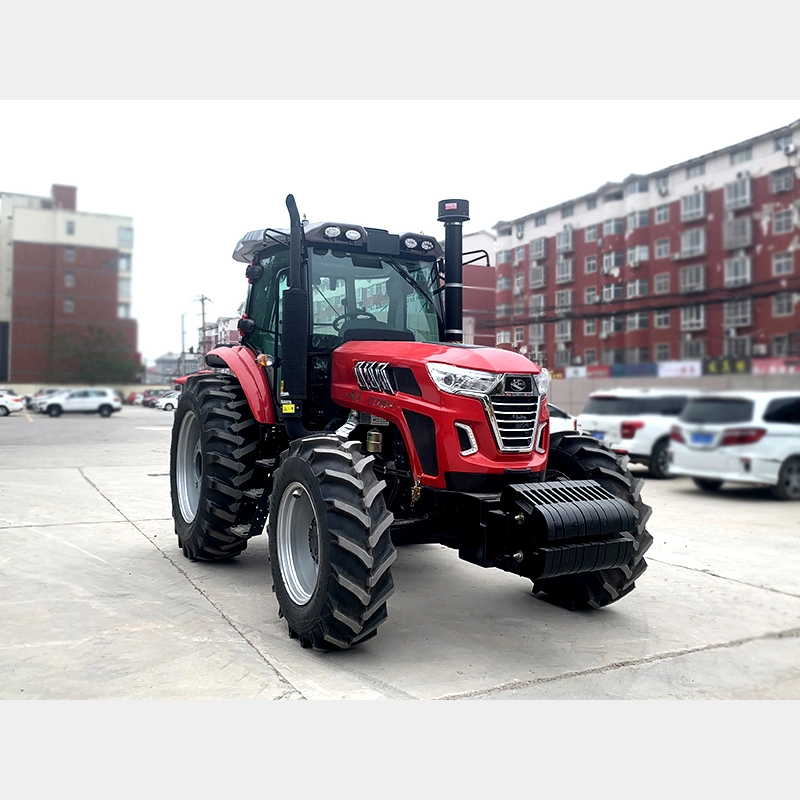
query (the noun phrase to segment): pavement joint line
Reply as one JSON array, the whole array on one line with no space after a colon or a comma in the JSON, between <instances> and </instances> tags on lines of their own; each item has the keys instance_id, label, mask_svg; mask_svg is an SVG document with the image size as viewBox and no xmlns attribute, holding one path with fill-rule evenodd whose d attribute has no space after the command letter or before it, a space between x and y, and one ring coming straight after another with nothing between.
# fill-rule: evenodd
<instances>
[{"instance_id":1,"label":"pavement joint line","mask_svg":"<svg viewBox=\"0 0 800 800\"><path fill-rule=\"evenodd\" d=\"M718 643L678 650L637 659L627 659L601 666L567 672L551 676L522 681L516 680L485 689L442 695L435 700L456 700L469 698L488 697L497 694L590 675L602 674L625 668L653 664L703 652L736 648L752 642L800 637L800 627Z\"/></svg>"},{"instance_id":2,"label":"pavement joint line","mask_svg":"<svg viewBox=\"0 0 800 800\"><path fill-rule=\"evenodd\" d=\"M757 588L785 596L792 597L800 599L800 594L795 593L782 590L760 584L757 584L739 579L714 573L707 569L692 567L658 559L648 557L646 561L695 572L753 588Z\"/></svg>"},{"instance_id":3,"label":"pavement joint line","mask_svg":"<svg viewBox=\"0 0 800 800\"><path fill-rule=\"evenodd\" d=\"M98 525L106 525L129 524L134 525L134 522L126 517L122 520L94 521L81 522L35 523L0 526L0 532L4 531L26 529L34 529L56 527L62 527ZM145 518L143 519L137 519L136 522L169 522L171 518Z\"/></svg>"}]
</instances>

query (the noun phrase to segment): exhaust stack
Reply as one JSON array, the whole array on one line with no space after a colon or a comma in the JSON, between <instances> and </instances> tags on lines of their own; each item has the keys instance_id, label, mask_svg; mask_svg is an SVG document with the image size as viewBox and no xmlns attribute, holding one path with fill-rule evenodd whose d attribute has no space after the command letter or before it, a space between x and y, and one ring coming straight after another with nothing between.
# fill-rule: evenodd
<instances>
[{"instance_id":1,"label":"exhaust stack","mask_svg":"<svg viewBox=\"0 0 800 800\"><path fill-rule=\"evenodd\" d=\"M462 274L463 256L462 233L462 223L469 220L469 201L460 199L441 200L438 205L438 221L443 222L445 227L445 342L463 342Z\"/></svg>"}]
</instances>

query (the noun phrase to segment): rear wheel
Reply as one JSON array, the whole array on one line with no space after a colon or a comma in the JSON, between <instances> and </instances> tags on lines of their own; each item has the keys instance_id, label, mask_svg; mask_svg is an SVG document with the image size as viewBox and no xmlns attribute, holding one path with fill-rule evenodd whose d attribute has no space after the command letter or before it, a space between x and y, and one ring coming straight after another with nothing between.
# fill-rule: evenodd
<instances>
[{"instance_id":1,"label":"rear wheel","mask_svg":"<svg viewBox=\"0 0 800 800\"><path fill-rule=\"evenodd\" d=\"M240 518L240 511L250 507L242 502L244 492L251 488L259 441L259 429L240 385L235 377L227 375L208 375L188 381L173 422L170 460L170 475L172 511L180 547L187 558L215 561L227 559L237 555L246 548L247 540L229 531L232 527L249 521Z\"/></svg>"},{"instance_id":2,"label":"rear wheel","mask_svg":"<svg viewBox=\"0 0 800 800\"><path fill-rule=\"evenodd\" d=\"M652 538L645 526L652 512L651 508L642 502L640 495L643 479L635 480L627 468L624 459L599 444L593 437L575 432L551 434L546 480L568 479L573 480L593 479L612 494L633 506L637 514L636 528L630 535L633 539L633 556L627 564L616 568L534 581L533 593L543 593L552 603L571 609L600 608L618 600L634 589L636 580L646 569L645 553L652 543Z\"/></svg>"},{"instance_id":3,"label":"rear wheel","mask_svg":"<svg viewBox=\"0 0 800 800\"><path fill-rule=\"evenodd\" d=\"M669 472L669 460L668 455L669 439L661 439L654 446L651 454L651 458L648 466L650 474L655 478L660 479L664 479L672 477Z\"/></svg>"},{"instance_id":4,"label":"rear wheel","mask_svg":"<svg viewBox=\"0 0 800 800\"><path fill-rule=\"evenodd\" d=\"M773 496L781 500L800 500L800 457L791 457L783 463L779 472L778 484L772 487Z\"/></svg>"},{"instance_id":5,"label":"rear wheel","mask_svg":"<svg viewBox=\"0 0 800 800\"><path fill-rule=\"evenodd\" d=\"M112 413L112 409L109 405L104 405L99 408L99 413L101 417L110 417Z\"/></svg>"},{"instance_id":6,"label":"rear wheel","mask_svg":"<svg viewBox=\"0 0 800 800\"><path fill-rule=\"evenodd\" d=\"M10 410L5 406L0 406L0 417L4 417L9 415L10 414Z\"/></svg>"},{"instance_id":7,"label":"rear wheel","mask_svg":"<svg viewBox=\"0 0 800 800\"><path fill-rule=\"evenodd\" d=\"M371 638L387 617L386 601L394 590L390 568L397 555L388 531L394 516L386 510L383 493L386 483L376 479L372 467L373 457L360 454L358 442L343 443L338 437L321 435L295 441L283 455L280 467L275 476L270 503L269 546L272 573L280 615L286 619L291 637L298 638L302 646L326 650L345 649Z\"/></svg>"},{"instance_id":8,"label":"rear wheel","mask_svg":"<svg viewBox=\"0 0 800 800\"><path fill-rule=\"evenodd\" d=\"M171 403L166 403L164 407L164 410L167 411L171 411L174 409L174 405Z\"/></svg>"},{"instance_id":9,"label":"rear wheel","mask_svg":"<svg viewBox=\"0 0 800 800\"><path fill-rule=\"evenodd\" d=\"M723 481L710 479L696 478L691 479L700 490L707 492L717 492L721 488Z\"/></svg>"}]
</instances>

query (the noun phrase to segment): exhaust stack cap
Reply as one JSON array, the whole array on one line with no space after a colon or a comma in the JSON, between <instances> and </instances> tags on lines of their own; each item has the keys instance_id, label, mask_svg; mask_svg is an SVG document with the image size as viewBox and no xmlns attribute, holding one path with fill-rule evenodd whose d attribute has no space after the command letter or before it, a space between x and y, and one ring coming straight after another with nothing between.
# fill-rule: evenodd
<instances>
[{"instance_id":1,"label":"exhaust stack cap","mask_svg":"<svg viewBox=\"0 0 800 800\"><path fill-rule=\"evenodd\" d=\"M450 222L463 222L469 220L469 201L462 199L449 199L440 201L438 205L438 221L447 223Z\"/></svg>"}]
</instances>

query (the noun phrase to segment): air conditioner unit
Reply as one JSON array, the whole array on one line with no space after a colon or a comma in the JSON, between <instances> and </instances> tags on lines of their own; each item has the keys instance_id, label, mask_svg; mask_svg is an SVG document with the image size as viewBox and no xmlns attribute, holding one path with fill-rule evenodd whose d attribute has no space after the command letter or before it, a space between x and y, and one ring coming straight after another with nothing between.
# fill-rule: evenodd
<instances>
[{"instance_id":1,"label":"air conditioner unit","mask_svg":"<svg viewBox=\"0 0 800 800\"><path fill-rule=\"evenodd\" d=\"M663 186L658 188L658 194L661 196L666 196L668 193L668 188Z\"/></svg>"},{"instance_id":2,"label":"air conditioner unit","mask_svg":"<svg viewBox=\"0 0 800 800\"><path fill-rule=\"evenodd\" d=\"M737 334L737 329L734 327L729 327L725 329L724 333L725 337L732 338L730 337L735 337Z\"/></svg>"},{"instance_id":3,"label":"air conditioner unit","mask_svg":"<svg viewBox=\"0 0 800 800\"><path fill-rule=\"evenodd\" d=\"M566 350L566 344L563 342L558 342L557 345L557 349L558 351L562 351Z\"/></svg>"},{"instance_id":4,"label":"air conditioner unit","mask_svg":"<svg viewBox=\"0 0 800 800\"><path fill-rule=\"evenodd\" d=\"M681 259L681 254L679 253L673 253L671 257L673 261L677 261Z\"/></svg>"},{"instance_id":5,"label":"air conditioner unit","mask_svg":"<svg viewBox=\"0 0 800 800\"><path fill-rule=\"evenodd\" d=\"M597 240L597 245L598 247L602 247L603 243L603 239L601 238Z\"/></svg>"},{"instance_id":6,"label":"air conditioner unit","mask_svg":"<svg viewBox=\"0 0 800 800\"><path fill-rule=\"evenodd\" d=\"M765 344L755 344L752 346L753 354L759 356L766 356L768 353L768 346Z\"/></svg>"},{"instance_id":7,"label":"air conditioner unit","mask_svg":"<svg viewBox=\"0 0 800 800\"><path fill-rule=\"evenodd\" d=\"M602 340L604 340L608 339L609 335L609 333L604 331L599 334L599 338Z\"/></svg>"},{"instance_id":8,"label":"air conditioner unit","mask_svg":"<svg viewBox=\"0 0 800 800\"><path fill-rule=\"evenodd\" d=\"M783 153L787 156L794 155L797 151L797 147L793 142L783 147Z\"/></svg>"},{"instance_id":9,"label":"air conditioner unit","mask_svg":"<svg viewBox=\"0 0 800 800\"><path fill-rule=\"evenodd\" d=\"M748 170L742 170L736 174L737 179L743 179L751 176Z\"/></svg>"}]
</instances>

